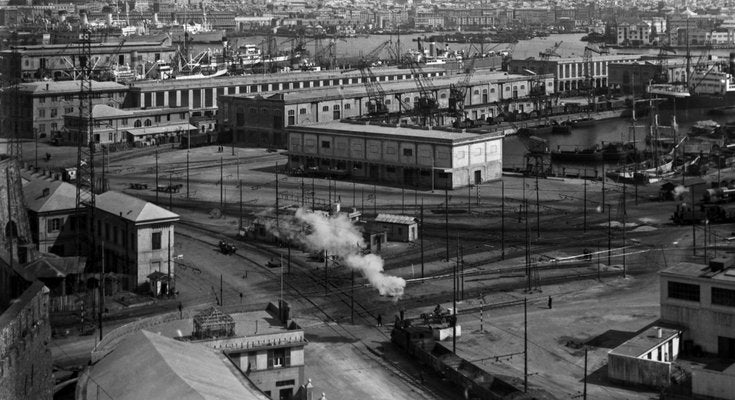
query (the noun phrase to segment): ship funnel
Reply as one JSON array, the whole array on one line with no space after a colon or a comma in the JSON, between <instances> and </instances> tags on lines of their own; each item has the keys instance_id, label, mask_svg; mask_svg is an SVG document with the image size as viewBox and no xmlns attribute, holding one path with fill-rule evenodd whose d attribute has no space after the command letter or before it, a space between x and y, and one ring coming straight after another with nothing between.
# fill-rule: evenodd
<instances>
[{"instance_id":1,"label":"ship funnel","mask_svg":"<svg viewBox=\"0 0 735 400\"><path fill-rule=\"evenodd\" d=\"M81 20L80 22L81 26L87 26L89 25L88 16L86 12L79 15L81 16Z\"/></svg>"},{"instance_id":2,"label":"ship funnel","mask_svg":"<svg viewBox=\"0 0 735 400\"><path fill-rule=\"evenodd\" d=\"M729 57L729 73L735 75L735 52L730 52Z\"/></svg>"}]
</instances>

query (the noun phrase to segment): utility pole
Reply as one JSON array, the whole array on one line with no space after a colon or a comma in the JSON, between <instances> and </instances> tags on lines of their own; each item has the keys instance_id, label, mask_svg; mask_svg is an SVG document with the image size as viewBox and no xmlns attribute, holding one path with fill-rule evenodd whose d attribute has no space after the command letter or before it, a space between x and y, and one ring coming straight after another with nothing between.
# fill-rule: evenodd
<instances>
[{"instance_id":1,"label":"utility pole","mask_svg":"<svg viewBox=\"0 0 735 400\"><path fill-rule=\"evenodd\" d=\"M448 262L450 260L449 241L448 215L448 203L449 199L448 194L448 190L449 189L445 188L445 231L446 253L446 258Z\"/></svg>"},{"instance_id":2,"label":"utility pole","mask_svg":"<svg viewBox=\"0 0 735 400\"><path fill-rule=\"evenodd\" d=\"M172 185L172 174L170 171L169 176L169 184L168 188L169 196L169 210L172 211L172 196L173 192Z\"/></svg>"},{"instance_id":3,"label":"utility pole","mask_svg":"<svg viewBox=\"0 0 735 400\"><path fill-rule=\"evenodd\" d=\"M587 177L586 169L585 169L584 190L583 201L584 207L583 205L584 225L583 230L586 234L587 230L587 182L586 175Z\"/></svg>"},{"instance_id":4,"label":"utility pole","mask_svg":"<svg viewBox=\"0 0 735 400\"><path fill-rule=\"evenodd\" d=\"M355 268L351 269L351 322L354 326L354 301L355 275L355 271L354 269Z\"/></svg>"},{"instance_id":5,"label":"utility pole","mask_svg":"<svg viewBox=\"0 0 735 400\"><path fill-rule=\"evenodd\" d=\"M155 153L155 183L156 189L155 187L156 195L156 204L158 204L159 200L159 174L158 155L158 151L156 148Z\"/></svg>"},{"instance_id":6,"label":"utility pole","mask_svg":"<svg viewBox=\"0 0 735 400\"><path fill-rule=\"evenodd\" d=\"M540 232L541 234L540 227L540 208L539 191L538 170L537 168L536 173L535 179L536 189L536 210L537 234L537 238L540 238Z\"/></svg>"},{"instance_id":7,"label":"utility pole","mask_svg":"<svg viewBox=\"0 0 735 400\"><path fill-rule=\"evenodd\" d=\"M276 207L276 230L279 236L278 237L279 242L280 240L280 218L279 195L279 181L278 168L278 164L276 161L275 170L275 181L276 197L275 201Z\"/></svg>"},{"instance_id":8,"label":"utility pole","mask_svg":"<svg viewBox=\"0 0 735 400\"><path fill-rule=\"evenodd\" d=\"M587 398L587 380L588 360L588 349L585 345L584 362L584 370L583 391L583 399L586 400Z\"/></svg>"},{"instance_id":9,"label":"utility pole","mask_svg":"<svg viewBox=\"0 0 735 400\"><path fill-rule=\"evenodd\" d=\"M527 285L527 291L530 292L532 288L531 269L530 244L530 234L528 218L528 201L524 200L525 227L525 261L526 265Z\"/></svg>"},{"instance_id":10,"label":"utility pole","mask_svg":"<svg viewBox=\"0 0 735 400\"><path fill-rule=\"evenodd\" d=\"M504 182L501 178L501 260L504 260L505 256L505 242L504 238L505 228L505 211L504 213L505 205L504 186Z\"/></svg>"},{"instance_id":11,"label":"utility pole","mask_svg":"<svg viewBox=\"0 0 735 400\"><path fill-rule=\"evenodd\" d=\"M452 335L453 343L452 352L456 355L456 338L457 310L457 273L459 261L459 253L458 253L456 262L453 269L453 309L452 313L453 323L453 337ZM459 247L459 238L457 238L457 244Z\"/></svg>"},{"instance_id":12,"label":"utility pole","mask_svg":"<svg viewBox=\"0 0 735 400\"><path fill-rule=\"evenodd\" d=\"M104 282L105 257L104 246L104 241L102 241L101 246L101 268L100 281L99 292L100 300L98 324L99 330L99 338L101 342L103 338L103 321L104 299Z\"/></svg>"},{"instance_id":13,"label":"utility pole","mask_svg":"<svg viewBox=\"0 0 735 400\"><path fill-rule=\"evenodd\" d=\"M328 253L325 249L324 254L324 261L325 291L325 296L328 296L329 292L328 281Z\"/></svg>"},{"instance_id":14,"label":"utility pole","mask_svg":"<svg viewBox=\"0 0 735 400\"><path fill-rule=\"evenodd\" d=\"M627 275L626 254L627 251L626 248L627 244L626 237L627 209L626 196L626 188L627 186L624 180L623 185L623 222L622 226L623 236L623 242L622 246L623 252L622 256L623 264L623 275L624 279Z\"/></svg>"},{"instance_id":15,"label":"utility pole","mask_svg":"<svg viewBox=\"0 0 735 400\"><path fill-rule=\"evenodd\" d=\"M221 155L220 162L220 210L224 211L224 190L223 169L223 158Z\"/></svg>"},{"instance_id":16,"label":"utility pole","mask_svg":"<svg viewBox=\"0 0 735 400\"><path fill-rule=\"evenodd\" d=\"M425 267L424 260L424 215L423 196L422 198L420 212L420 220L419 231L420 239L421 261L421 278L424 279L424 265Z\"/></svg>"},{"instance_id":17,"label":"utility pole","mask_svg":"<svg viewBox=\"0 0 735 400\"><path fill-rule=\"evenodd\" d=\"M523 301L524 307L524 393L527 393L528 387L528 335L527 312L527 298L524 297L524 303Z\"/></svg>"},{"instance_id":18,"label":"utility pole","mask_svg":"<svg viewBox=\"0 0 735 400\"><path fill-rule=\"evenodd\" d=\"M187 200L189 199L190 195L189 176L190 154L190 140L188 137L187 141L187 145L186 162L186 194ZM190 133L186 134L190 136Z\"/></svg>"},{"instance_id":19,"label":"utility pole","mask_svg":"<svg viewBox=\"0 0 735 400\"><path fill-rule=\"evenodd\" d=\"M472 187L470 175L468 172L468 205L467 210L469 215L471 212L471 207Z\"/></svg>"},{"instance_id":20,"label":"utility pole","mask_svg":"<svg viewBox=\"0 0 735 400\"><path fill-rule=\"evenodd\" d=\"M608 266L612 265L611 264L611 240L612 236L611 231L611 205L606 205L608 209L608 250L607 254L608 256Z\"/></svg>"}]
</instances>

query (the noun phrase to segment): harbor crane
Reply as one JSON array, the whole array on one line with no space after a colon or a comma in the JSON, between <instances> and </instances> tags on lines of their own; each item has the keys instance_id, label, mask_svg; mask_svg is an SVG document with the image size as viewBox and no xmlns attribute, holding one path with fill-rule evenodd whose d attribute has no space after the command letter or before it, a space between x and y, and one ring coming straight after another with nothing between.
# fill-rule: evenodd
<instances>
[{"instance_id":1,"label":"harbor crane","mask_svg":"<svg viewBox=\"0 0 735 400\"><path fill-rule=\"evenodd\" d=\"M388 108L385 102L385 93L377 78L370 68L377 62L381 52L391 45L391 41L389 40L380 44L361 59L358 65L362 81L369 99L367 106L369 115L382 115L388 113Z\"/></svg>"},{"instance_id":2,"label":"harbor crane","mask_svg":"<svg viewBox=\"0 0 735 400\"><path fill-rule=\"evenodd\" d=\"M558 41L560 42L555 42L555 44L551 47L539 53L539 59L544 60L548 61L551 57L561 57L561 56L557 51L560 47L562 45L563 41Z\"/></svg>"},{"instance_id":3,"label":"harbor crane","mask_svg":"<svg viewBox=\"0 0 735 400\"><path fill-rule=\"evenodd\" d=\"M465 102L471 79L475 71L474 66L476 58L472 58L466 68L466 73L463 80L459 83L450 85L449 108L451 113L457 118L457 121L460 125L466 116L465 109Z\"/></svg>"},{"instance_id":4,"label":"harbor crane","mask_svg":"<svg viewBox=\"0 0 735 400\"><path fill-rule=\"evenodd\" d=\"M598 86L595 82L595 76L592 60L593 54L601 55L610 53L607 48L600 48L594 45L590 44L585 46L582 63L584 71L584 88L586 92L588 104L588 112L592 111L593 103L594 103L595 89Z\"/></svg>"}]
</instances>

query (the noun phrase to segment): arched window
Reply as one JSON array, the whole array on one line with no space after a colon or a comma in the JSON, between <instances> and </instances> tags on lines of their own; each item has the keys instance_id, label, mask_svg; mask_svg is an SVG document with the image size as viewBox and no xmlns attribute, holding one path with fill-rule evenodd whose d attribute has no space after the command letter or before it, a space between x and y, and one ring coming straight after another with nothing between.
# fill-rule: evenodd
<instances>
[{"instance_id":1,"label":"arched window","mask_svg":"<svg viewBox=\"0 0 735 400\"><path fill-rule=\"evenodd\" d=\"M520 88L522 90L526 89L525 88L525 85L521 85Z\"/></svg>"},{"instance_id":2,"label":"arched window","mask_svg":"<svg viewBox=\"0 0 735 400\"><path fill-rule=\"evenodd\" d=\"M491 88L490 91L490 93L495 93L495 88Z\"/></svg>"},{"instance_id":3,"label":"arched window","mask_svg":"<svg viewBox=\"0 0 735 400\"><path fill-rule=\"evenodd\" d=\"M141 127L142 125L141 121L140 120L136 120L134 123L134 127L137 128Z\"/></svg>"},{"instance_id":4,"label":"arched window","mask_svg":"<svg viewBox=\"0 0 735 400\"><path fill-rule=\"evenodd\" d=\"M446 97L446 93L442 93L440 96L441 99L445 99Z\"/></svg>"},{"instance_id":5,"label":"arched window","mask_svg":"<svg viewBox=\"0 0 735 400\"><path fill-rule=\"evenodd\" d=\"M479 94L479 90L474 90L474 95L478 95Z\"/></svg>"},{"instance_id":6,"label":"arched window","mask_svg":"<svg viewBox=\"0 0 735 400\"><path fill-rule=\"evenodd\" d=\"M152 123L150 119L146 119L144 123L144 126L148 127L152 126Z\"/></svg>"}]
</instances>

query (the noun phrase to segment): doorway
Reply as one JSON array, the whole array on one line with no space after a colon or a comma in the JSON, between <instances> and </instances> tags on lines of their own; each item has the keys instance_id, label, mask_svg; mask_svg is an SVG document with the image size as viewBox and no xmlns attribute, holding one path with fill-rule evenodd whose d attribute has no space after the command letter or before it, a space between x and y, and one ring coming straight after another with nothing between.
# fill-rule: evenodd
<instances>
[{"instance_id":1,"label":"doorway","mask_svg":"<svg viewBox=\"0 0 735 400\"><path fill-rule=\"evenodd\" d=\"M482 171L480 170L475 170L474 173L474 183L477 184L481 184L482 182Z\"/></svg>"},{"instance_id":2,"label":"doorway","mask_svg":"<svg viewBox=\"0 0 735 400\"><path fill-rule=\"evenodd\" d=\"M735 359L735 338L726 337L718 336L718 356L722 358Z\"/></svg>"}]
</instances>

